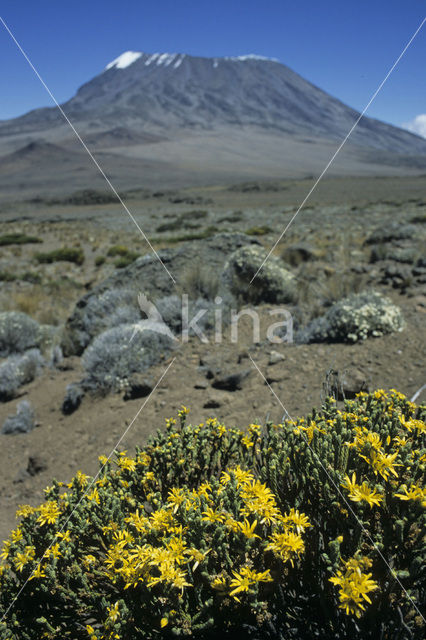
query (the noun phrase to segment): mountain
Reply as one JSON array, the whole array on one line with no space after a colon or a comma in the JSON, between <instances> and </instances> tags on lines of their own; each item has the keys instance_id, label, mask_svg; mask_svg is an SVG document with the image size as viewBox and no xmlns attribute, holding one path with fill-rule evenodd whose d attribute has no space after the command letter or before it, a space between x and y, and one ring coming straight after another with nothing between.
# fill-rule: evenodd
<instances>
[{"instance_id":1,"label":"mountain","mask_svg":"<svg viewBox=\"0 0 426 640\"><path fill-rule=\"evenodd\" d=\"M120 176L120 164L133 164L136 174L138 162L165 163L183 178L186 171L189 184L194 171L198 181L217 179L230 173L237 177L273 175L302 175L322 168L355 122L359 113L310 83L279 61L253 55L223 58L207 58L178 54L132 52L128 51L109 63L101 73L79 88L75 96L63 104L62 108L93 152L115 154L117 172ZM409 132L364 116L354 131L333 170L346 173L417 171L426 167L426 140ZM57 107L35 110L12 120L0 122L0 140L7 163L13 162L13 154L28 153L28 145L46 143L77 151L78 143ZM161 180L167 182L166 171Z\"/></svg>"}]
</instances>

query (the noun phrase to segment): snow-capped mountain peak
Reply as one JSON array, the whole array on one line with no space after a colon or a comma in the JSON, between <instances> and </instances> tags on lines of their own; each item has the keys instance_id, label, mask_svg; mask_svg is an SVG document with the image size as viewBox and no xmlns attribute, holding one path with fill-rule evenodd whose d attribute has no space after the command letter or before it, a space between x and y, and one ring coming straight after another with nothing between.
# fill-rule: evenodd
<instances>
[{"instance_id":1,"label":"snow-capped mountain peak","mask_svg":"<svg viewBox=\"0 0 426 640\"><path fill-rule=\"evenodd\" d=\"M142 56L142 52L126 51L108 64L104 69L109 69L114 67L118 69L122 69L126 68L132 64Z\"/></svg>"}]
</instances>

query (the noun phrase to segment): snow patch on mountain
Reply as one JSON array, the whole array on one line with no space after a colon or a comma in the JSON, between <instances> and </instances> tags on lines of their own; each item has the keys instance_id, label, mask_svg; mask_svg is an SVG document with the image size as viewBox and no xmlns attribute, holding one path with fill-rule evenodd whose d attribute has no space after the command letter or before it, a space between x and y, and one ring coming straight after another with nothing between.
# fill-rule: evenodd
<instances>
[{"instance_id":1,"label":"snow patch on mountain","mask_svg":"<svg viewBox=\"0 0 426 640\"><path fill-rule=\"evenodd\" d=\"M141 52L126 51L106 66L105 69L109 69L114 67L118 69L122 69L126 68L132 64L143 55Z\"/></svg>"}]
</instances>

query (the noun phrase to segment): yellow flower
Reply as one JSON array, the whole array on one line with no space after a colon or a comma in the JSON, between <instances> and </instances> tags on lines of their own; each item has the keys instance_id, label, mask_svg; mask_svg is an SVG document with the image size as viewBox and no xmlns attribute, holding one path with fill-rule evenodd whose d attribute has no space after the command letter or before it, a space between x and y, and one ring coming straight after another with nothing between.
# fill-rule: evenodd
<instances>
[{"instance_id":1,"label":"yellow flower","mask_svg":"<svg viewBox=\"0 0 426 640\"><path fill-rule=\"evenodd\" d=\"M16 569L20 572L24 569L25 565L32 561L34 558L35 552L35 548L31 546L26 546L24 553L17 553L15 559L15 565Z\"/></svg>"},{"instance_id":2,"label":"yellow flower","mask_svg":"<svg viewBox=\"0 0 426 640\"><path fill-rule=\"evenodd\" d=\"M344 573L340 570L337 571L337 575L329 579L329 581L340 587L339 596L340 601L339 608L343 609L347 615L352 614L359 618L364 610L364 601L371 603L368 593L378 588L377 583L371 579L371 573L368 574L362 573L362 570L371 566L371 561L367 558L357 558L355 557L344 563Z\"/></svg>"},{"instance_id":3,"label":"yellow flower","mask_svg":"<svg viewBox=\"0 0 426 640\"><path fill-rule=\"evenodd\" d=\"M58 518L60 514L60 510L56 502L49 501L39 507L40 515L37 520L41 525L48 524L54 524Z\"/></svg>"},{"instance_id":4,"label":"yellow flower","mask_svg":"<svg viewBox=\"0 0 426 640\"><path fill-rule=\"evenodd\" d=\"M187 414L188 416L189 410L186 406L182 405L180 411L179 409L178 416L180 418L184 418Z\"/></svg>"},{"instance_id":5,"label":"yellow flower","mask_svg":"<svg viewBox=\"0 0 426 640\"><path fill-rule=\"evenodd\" d=\"M118 619L120 616L119 607L119 603L118 601L113 605L107 607L108 615L108 619L107 617L108 622L110 622L114 624Z\"/></svg>"},{"instance_id":6,"label":"yellow flower","mask_svg":"<svg viewBox=\"0 0 426 640\"><path fill-rule=\"evenodd\" d=\"M290 531L282 533L274 532L270 538L271 542L266 546L266 551L270 550L284 562L289 561L293 567L293 559L304 552L304 543L300 535Z\"/></svg>"},{"instance_id":7,"label":"yellow flower","mask_svg":"<svg viewBox=\"0 0 426 640\"><path fill-rule=\"evenodd\" d=\"M171 503L167 506L173 506L173 513L176 513L178 510L180 505L184 502L186 497L184 489L180 488L173 488L168 495L168 503Z\"/></svg>"},{"instance_id":8,"label":"yellow flower","mask_svg":"<svg viewBox=\"0 0 426 640\"><path fill-rule=\"evenodd\" d=\"M136 463L134 459L121 454L118 460L117 461L117 465L123 470L134 471L136 468Z\"/></svg>"},{"instance_id":9,"label":"yellow flower","mask_svg":"<svg viewBox=\"0 0 426 640\"><path fill-rule=\"evenodd\" d=\"M89 635L89 640L97 640L97 636L95 635L95 631L93 627L90 625L86 625L86 630Z\"/></svg>"},{"instance_id":10,"label":"yellow flower","mask_svg":"<svg viewBox=\"0 0 426 640\"><path fill-rule=\"evenodd\" d=\"M149 519L139 513L139 509L135 510L137 511L125 518L125 522L130 524L134 526L139 533L144 533L148 530L149 526Z\"/></svg>"},{"instance_id":11,"label":"yellow flower","mask_svg":"<svg viewBox=\"0 0 426 640\"><path fill-rule=\"evenodd\" d=\"M58 538L62 538L62 541L65 542L69 542L71 538L71 532L68 530L63 533L64 532L58 532L54 535Z\"/></svg>"},{"instance_id":12,"label":"yellow flower","mask_svg":"<svg viewBox=\"0 0 426 640\"><path fill-rule=\"evenodd\" d=\"M348 490L350 499L355 502L359 502L366 501L371 508L374 504L379 505L383 499L382 495L376 492L376 489L370 489L365 481L362 485L356 484L356 474L353 472L351 480L346 474L345 478L345 482L340 485Z\"/></svg>"},{"instance_id":13,"label":"yellow flower","mask_svg":"<svg viewBox=\"0 0 426 640\"><path fill-rule=\"evenodd\" d=\"M214 510L210 507L206 507L206 511L202 512L203 517L202 519L203 521L207 521L212 523L219 522L224 522L226 518L223 514L218 512Z\"/></svg>"},{"instance_id":14,"label":"yellow flower","mask_svg":"<svg viewBox=\"0 0 426 640\"><path fill-rule=\"evenodd\" d=\"M160 622L160 627L163 628L168 625L168 619L165 617L163 617Z\"/></svg>"},{"instance_id":15,"label":"yellow flower","mask_svg":"<svg viewBox=\"0 0 426 640\"><path fill-rule=\"evenodd\" d=\"M39 564L29 579L29 580L33 580L33 579L46 577L46 575L43 570L41 566L41 564Z\"/></svg>"},{"instance_id":16,"label":"yellow flower","mask_svg":"<svg viewBox=\"0 0 426 640\"><path fill-rule=\"evenodd\" d=\"M3 542L3 549L1 555L0 553L0 558L4 560L7 560L8 556L9 558L10 547L13 541L7 540Z\"/></svg>"},{"instance_id":17,"label":"yellow flower","mask_svg":"<svg viewBox=\"0 0 426 640\"><path fill-rule=\"evenodd\" d=\"M216 576L211 583L212 588L218 591L224 596L227 592L227 583L226 579L222 576Z\"/></svg>"},{"instance_id":18,"label":"yellow flower","mask_svg":"<svg viewBox=\"0 0 426 640\"><path fill-rule=\"evenodd\" d=\"M10 536L13 543L19 542L23 538L21 529L17 528L17 529L12 531Z\"/></svg>"},{"instance_id":19,"label":"yellow flower","mask_svg":"<svg viewBox=\"0 0 426 640\"><path fill-rule=\"evenodd\" d=\"M401 500L407 500L420 501L423 507L426 507L426 489L421 489L423 488L417 485L413 484L408 489L406 485L402 485L401 489L406 493L404 494L399 493L393 494Z\"/></svg>"},{"instance_id":20,"label":"yellow flower","mask_svg":"<svg viewBox=\"0 0 426 640\"><path fill-rule=\"evenodd\" d=\"M305 514L301 513L293 508L291 508L289 514L282 516L281 520L285 526L293 526L296 530L297 534L304 533L305 529L312 526L309 522L307 517Z\"/></svg>"},{"instance_id":21,"label":"yellow flower","mask_svg":"<svg viewBox=\"0 0 426 640\"><path fill-rule=\"evenodd\" d=\"M233 597L238 601L240 600L234 596L239 593L244 592L248 592L253 583L247 575L241 575L237 572L233 572L234 578L230 582L230 586L232 589L229 595Z\"/></svg>"},{"instance_id":22,"label":"yellow flower","mask_svg":"<svg viewBox=\"0 0 426 640\"><path fill-rule=\"evenodd\" d=\"M16 517L25 517L32 513L36 510L35 508L28 505L20 505L17 510L16 513Z\"/></svg>"},{"instance_id":23,"label":"yellow flower","mask_svg":"<svg viewBox=\"0 0 426 640\"><path fill-rule=\"evenodd\" d=\"M239 522L237 522L238 527L245 537L249 539L258 538L260 538L260 536L254 533L254 531L257 525L257 520L255 520L251 525L247 519L246 520L245 518L243 523Z\"/></svg>"},{"instance_id":24,"label":"yellow flower","mask_svg":"<svg viewBox=\"0 0 426 640\"><path fill-rule=\"evenodd\" d=\"M254 444L250 436L244 436L242 439L242 444L248 449L254 446Z\"/></svg>"},{"instance_id":25,"label":"yellow flower","mask_svg":"<svg viewBox=\"0 0 426 640\"><path fill-rule=\"evenodd\" d=\"M51 556L56 559L62 556L62 555L59 550L59 543L57 543L53 545L46 551L46 554L45 554L47 558Z\"/></svg>"},{"instance_id":26,"label":"yellow flower","mask_svg":"<svg viewBox=\"0 0 426 640\"><path fill-rule=\"evenodd\" d=\"M88 500L96 502L99 506L100 502L100 497L98 491L96 487L94 487L92 491L86 495L86 496Z\"/></svg>"}]
</instances>

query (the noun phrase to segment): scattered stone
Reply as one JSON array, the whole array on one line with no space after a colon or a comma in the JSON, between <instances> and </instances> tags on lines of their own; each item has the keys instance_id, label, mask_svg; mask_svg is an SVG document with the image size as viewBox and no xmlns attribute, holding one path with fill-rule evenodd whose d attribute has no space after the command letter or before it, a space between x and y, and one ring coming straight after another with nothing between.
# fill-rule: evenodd
<instances>
[{"instance_id":1,"label":"scattered stone","mask_svg":"<svg viewBox=\"0 0 426 640\"><path fill-rule=\"evenodd\" d=\"M209 409L213 409L221 407L222 403L221 402L217 397L211 397L204 403L203 408Z\"/></svg>"},{"instance_id":2,"label":"scattered stone","mask_svg":"<svg viewBox=\"0 0 426 640\"><path fill-rule=\"evenodd\" d=\"M369 392L369 386L364 373L358 369L352 369L352 370L344 372L341 376L340 380L338 399L342 400L345 399L351 399L355 398L356 394L362 391Z\"/></svg>"},{"instance_id":3,"label":"scattered stone","mask_svg":"<svg viewBox=\"0 0 426 640\"><path fill-rule=\"evenodd\" d=\"M208 385L206 381L202 380L195 382L194 388L197 389L203 390L208 388Z\"/></svg>"},{"instance_id":4,"label":"scattered stone","mask_svg":"<svg viewBox=\"0 0 426 640\"><path fill-rule=\"evenodd\" d=\"M216 376L212 383L212 387L217 389L229 391L233 392L241 389L244 381L249 375L252 371L250 369L246 369L229 374L227 374Z\"/></svg>"},{"instance_id":5,"label":"scattered stone","mask_svg":"<svg viewBox=\"0 0 426 640\"><path fill-rule=\"evenodd\" d=\"M285 247L281 254L281 258L286 262L292 266L297 266L303 262L305 262L318 259L320 253L315 248L310 245L306 243L301 243L295 244Z\"/></svg>"},{"instance_id":6,"label":"scattered stone","mask_svg":"<svg viewBox=\"0 0 426 640\"><path fill-rule=\"evenodd\" d=\"M17 410L15 415L9 415L3 424L1 432L2 434L13 435L24 433L28 433L34 429L36 425L34 418L34 413L30 403L26 400L22 400L17 406Z\"/></svg>"},{"instance_id":7,"label":"scattered stone","mask_svg":"<svg viewBox=\"0 0 426 640\"><path fill-rule=\"evenodd\" d=\"M36 454L28 458L27 472L30 476L34 476L46 470L48 467L46 459L44 457Z\"/></svg>"},{"instance_id":8,"label":"scattered stone","mask_svg":"<svg viewBox=\"0 0 426 640\"><path fill-rule=\"evenodd\" d=\"M149 395L153 390L154 386L152 380L142 376L136 373L132 375L130 379L127 382L127 386L123 398L125 400L131 400L145 397Z\"/></svg>"},{"instance_id":9,"label":"scattered stone","mask_svg":"<svg viewBox=\"0 0 426 640\"><path fill-rule=\"evenodd\" d=\"M279 362L283 362L281 361L285 360L285 356L280 353L276 351L271 351L269 358L268 364L271 365L277 364Z\"/></svg>"},{"instance_id":10,"label":"scattered stone","mask_svg":"<svg viewBox=\"0 0 426 640\"><path fill-rule=\"evenodd\" d=\"M83 389L79 383L72 383L67 386L66 391L65 397L62 404L61 410L64 415L70 415L76 411L79 407L85 394Z\"/></svg>"}]
</instances>

